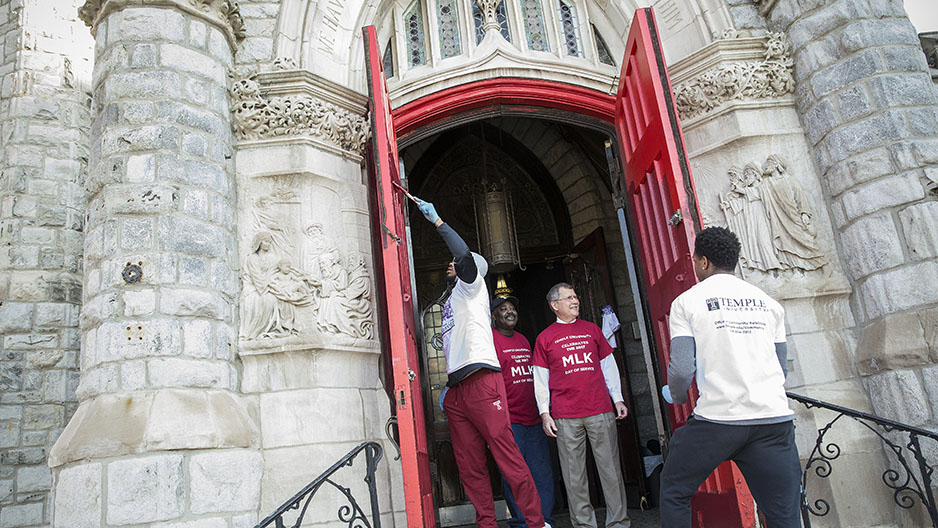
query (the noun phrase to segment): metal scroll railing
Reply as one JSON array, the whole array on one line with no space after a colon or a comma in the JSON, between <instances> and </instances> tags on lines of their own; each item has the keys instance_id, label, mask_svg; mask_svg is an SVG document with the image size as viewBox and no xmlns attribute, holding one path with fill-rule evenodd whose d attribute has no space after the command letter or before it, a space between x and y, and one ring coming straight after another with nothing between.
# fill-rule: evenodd
<instances>
[{"instance_id":1,"label":"metal scroll railing","mask_svg":"<svg viewBox=\"0 0 938 528\"><path fill-rule=\"evenodd\" d=\"M824 426L819 428L814 447L809 456L802 472L801 508L804 527L810 528L812 516L822 517L830 513L831 505L827 500L819 498L812 501L808 499L808 477L811 472L821 478L829 478L834 468L832 462L839 458L842 452L841 447L826 436L838 422L845 417L862 425L879 438L886 449L889 466L882 474L883 484L892 491L895 503L901 508L910 510L919 504L926 510L932 528L938 528L938 513L932 488L932 475L935 468L926 460L926 452L938 449L938 443L923 451L922 440L938 442L938 433L915 427L895 421L789 392L787 396L809 409L816 408L828 410L834 413Z\"/></svg>"},{"instance_id":2,"label":"metal scroll railing","mask_svg":"<svg viewBox=\"0 0 938 528\"><path fill-rule=\"evenodd\" d=\"M273 512L257 524L254 528L264 528L270 526L277 528L297 528L301 526L313 497L324 485L329 485L340 493L348 503L340 505L337 513L338 519L350 528L380 528L380 521L376 482L376 467L382 456L382 448L377 442L364 442L353 449ZM356 458L363 451L365 455L366 473L364 480L368 485L371 510L371 520L355 498L350 488L342 486L333 479L333 475L343 468L352 466ZM285 516L294 517L292 524L285 524ZM295 513L290 512L297 509Z\"/></svg>"}]
</instances>

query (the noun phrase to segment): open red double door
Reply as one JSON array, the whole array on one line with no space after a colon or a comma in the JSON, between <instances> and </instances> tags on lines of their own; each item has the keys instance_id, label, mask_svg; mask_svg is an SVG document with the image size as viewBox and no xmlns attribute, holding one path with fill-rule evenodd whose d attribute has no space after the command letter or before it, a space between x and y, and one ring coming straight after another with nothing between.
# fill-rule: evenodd
<instances>
[{"instance_id":1,"label":"open red double door","mask_svg":"<svg viewBox=\"0 0 938 528\"><path fill-rule=\"evenodd\" d=\"M379 285L384 297L385 352L389 356L400 443L408 528L432 528L435 524L423 404L421 393L412 286L404 217L405 197L392 186L400 182L397 134L477 108L505 104L565 110L589 115L615 125L624 198L618 207L627 209L639 258L649 325L663 378L669 359L668 313L673 299L696 282L690 252L695 232L702 227L689 167L652 8L643 8L634 13L615 97L572 85L526 79L497 79L461 86L410 103L391 113L381 57L374 26L363 28L370 95L372 187ZM748 527L756 525L752 498L737 468L728 462L716 470L701 487L693 501L694 527ZM693 403L668 409L672 430L684 425L693 408Z\"/></svg>"}]
</instances>

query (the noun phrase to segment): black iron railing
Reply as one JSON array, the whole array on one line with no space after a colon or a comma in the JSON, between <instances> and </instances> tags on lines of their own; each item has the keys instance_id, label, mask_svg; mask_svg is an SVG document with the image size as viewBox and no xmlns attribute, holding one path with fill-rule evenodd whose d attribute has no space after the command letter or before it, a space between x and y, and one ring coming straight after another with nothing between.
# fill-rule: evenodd
<instances>
[{"instance_id":1,"label":"black iron railing","mask_svg":"<svg viewBox=\"0 0 938 528\"><path fill-rule=\"evenodd\" d=\"M879 438L887 448L887 455L896 465L885 470L882 475L883 482L893 493L895 503L902 508L911 509L919 502L928 513L933 528L938 528L938 513L932 489L933 466L928 463L921 447L921 439L938 442L938 433L915 427L881 417L792 393L787 393L788 397L803 404L808 409L819 408L831 411L836 414L819 430L815 445L805 465L802 476L801 505L804 527L809 528L811 516L826 516L832 507L825 499L817 499L810 503L808 498L807 479L812 470L818 477L828 478L833 470L832 462L840 456L841 448L836 443L826 440L825 436L841 418L847 417L864 426Z\"/></svg>"},{"instance_id":2,"label":"black iron railing","mask_svg":"<svg viewBox=\"0 0 938 528\"><path fill-rule=\"evenodd\" d=\"M329 484L345 496L349 504L340 506L337 513L339 520L347 524L348 528L380 528L380 522L375 473L377 465L382 456L382 447L376 442L366 442L359 445L348 453L276 510L255 526L257 528L272 526L279 528L285 528L284 515L291 510L299 510L295 519L289 526L296 528L300 526L314 496L325 484ZM355 459L361 452L365 452L366 466L366 474L364 481L368 483L371 506L371 521L354 497L350 489L340 485L332 480L332 476L343 467L352 466Z\"/></svg>"}]
</instances>

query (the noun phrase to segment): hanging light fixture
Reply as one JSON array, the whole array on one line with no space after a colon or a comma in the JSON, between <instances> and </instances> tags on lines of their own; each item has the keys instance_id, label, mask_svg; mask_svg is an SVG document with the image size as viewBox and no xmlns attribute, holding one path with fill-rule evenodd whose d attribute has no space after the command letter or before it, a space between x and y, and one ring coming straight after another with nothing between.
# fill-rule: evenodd
<instances>
[{"instance_id":1,"label":"hanging light fixture","mask_svg":"<svg viewBox=\"0 0 938 528\"><path fill-rule=\"evenodd\" d=\"M488 148L485 138L484 125L480 124L482 144L482 164L480 192L472 194L476 218L477 230L481 252L488 262L490 272L505 273L521 267L520 252L516 231L510 192L503 177L498 175L490 179L488 172Z\"/></svg>"},{"instance_id":2,"label":"hanging light fixture","mask_svg":"<svg viewBox=\"0 0 938 528\"><path fill-rule=\"evenodd\" d=\"M494 292L494 297L502 297L504 298L509 296L513 293L513 289L507 285L507 282L503 274L499 274L497 278L496 285Z\"/></svg>"}]
</instances>

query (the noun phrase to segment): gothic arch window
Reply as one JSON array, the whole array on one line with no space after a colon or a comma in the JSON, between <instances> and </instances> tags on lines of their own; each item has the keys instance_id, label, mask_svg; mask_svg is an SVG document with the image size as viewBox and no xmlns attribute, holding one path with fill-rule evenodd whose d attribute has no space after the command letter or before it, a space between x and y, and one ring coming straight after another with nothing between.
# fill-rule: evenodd
<instances>
[{"instance_id":1,"label":"gothic arch window","mask_svg":"<svg viewBox=\"0 0 938 528\"><path fill-rule=\"evenodd\" d=\"M439 31L440 47L440 52L443 59L461 55L461 48L459 36L459 12L457 6L457 0L437 0L437 22Z\"/></svg>"},{"instance_id":2,"label":"gothic arch window","mask_svg":"<svg viewBox=\"0 0 938 528\"><path fill-rule=\"evenodd\" d=\"M425 36L421 5L421 0L417 0L405 11L404 18L405 32L407 43L407 58L409 66L413 67L422 65L426 63Z\"/></svg>"},{"instance_id":3,"label":"gothic arch window","mask_svg":"<svg viewBox=\"0 0 938 528\"><path fill-rule=\"evenodd\" d=\"M564 62L570 59L588 59L575 65L581 68L603 68L616 65L611 50L590 19L592 15L603 17L603 11L591 12L585 0L391 0L381 18L379 34L388 39L383 55L386 77L402 81L433 74L426 66L436 66L444 61L458 67L460 58L465 62L472 59L474 50L485 40L486 31L495 28L496 46L512 46L521 54L537 55L536 61ZM422 70L415 76L404 73L416 69Z\"/></svg>"},{"instance_id":4,"label":"gothic arch window","mask_svg":"<svg viewBox=\"0 0 938 528\"><path fill-rule=\"evenodd\" d=\"M556 0L557 4L558 16L561 28L561 35L562 45L567 55L576 56L583 56L582 48L578 25L579 23L575 6L571 0Z\"/></svg>"}]
</instances>

